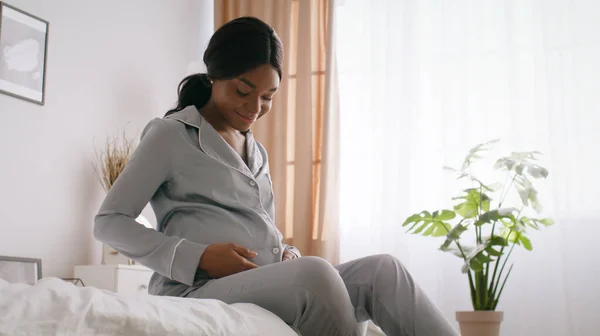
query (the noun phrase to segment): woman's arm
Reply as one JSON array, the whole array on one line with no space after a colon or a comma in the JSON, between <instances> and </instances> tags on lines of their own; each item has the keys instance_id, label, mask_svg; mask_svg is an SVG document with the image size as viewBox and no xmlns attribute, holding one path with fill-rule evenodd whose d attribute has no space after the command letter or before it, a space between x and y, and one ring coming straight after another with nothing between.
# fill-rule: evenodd
<instances>
[{"instance_id":1,"label":"woman's arm","mask_svg":"<svg viewBox=\"0 0 600 336\"><path fill-rule=\"evenodd\" d=\"M174 236L167 236L162 233L139 224L135 220L139 215L155 193L164 183L169 181L172 170L172 155L176 141L180 135L177 123L171 123L158 118L151 121L143 131L140 143L124 170L110 189L95 219L94 234L97 239L113 248L122 254L150 268L160 274L181 283L192 285L200 259L207 246Z\"/></svg>"}]
</instances>

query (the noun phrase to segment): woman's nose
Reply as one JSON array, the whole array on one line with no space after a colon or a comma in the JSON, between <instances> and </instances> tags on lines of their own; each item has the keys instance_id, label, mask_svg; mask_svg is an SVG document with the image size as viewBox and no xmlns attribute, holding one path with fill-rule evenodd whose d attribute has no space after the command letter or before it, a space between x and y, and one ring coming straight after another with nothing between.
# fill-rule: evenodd
<instances>
[{"instance_id":1,"label":"woman's nose","mask_svg":"<svg viewBox=\"0 0 600 336\"><path fill-rule=\"evenodd\" d=\"M248 111L254 114L259 113L260 109L260 99L257 99L251 98L246 102L246 106L245 106Z\"/></svg>"}]
</instances>

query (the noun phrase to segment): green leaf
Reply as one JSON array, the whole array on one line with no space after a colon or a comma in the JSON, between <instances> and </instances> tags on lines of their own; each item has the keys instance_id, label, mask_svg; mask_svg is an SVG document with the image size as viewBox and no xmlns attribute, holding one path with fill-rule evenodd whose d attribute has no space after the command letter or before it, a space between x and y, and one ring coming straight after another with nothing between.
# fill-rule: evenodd
<instances>
[{"instance_id":1,"label":"green leaf","mask_svg":"<svg viewBox=\"0 0 600 336\"><path fill-rule=\"evenodd\" d=\"M502 235L508 242L517 244L518 245L522 245L526 250L531 251L533 248L530 239L526 237L524 232L520 232L508 229L503 229L502 231Z\"/></svg>"},{"instance_id":2,"label":"green leaf","mask_svg":"<svg viewBox=\"0 0 600 336\"><path fill-rule=\"evenodd\" d=\"M519 218L519 223L520 221L521 225L530 227L536 230L539 230L539 228L538 224L534 221L528 218L523 216L524 217Z\"/></svg>"},{"instance_id":3,"label":"green leaf","mask_svg":"<svg viewBox=\"0 0 600 336\"><path fill-rule=\"evenodd\" d=\"M489 240L479 245L466 256L462 271L466 274L466 271L469 267L475 271L483 270L483 265L492 261L492 259L488 257L483 253L489 246Z\"/></svg>"},{"instance_id":4,"label":"green leaf","mask_svg":"<svg viewBox=\"0 0 600 336\"><path fill-rule=\"evenodd\" d=\"M459 180L466 177L470 177L470 174L467 172L455 169L456 168L448 167L447 166L442 168L445 170L447 170L455 173L458 175L457 179Z\"/></svg>"},{"instance_id":5,"label":"green leaf","mask_svg":"<svg viewBox=\"0 0 600 336\"><path fill-rule=\"evenodd\" d=\"M442 210L438 211L435 211L432 216L438 220L445 221L454 219L456 216L456 215L453 211L449 210Z\"/></svg>"},{"instance_id":6,"label":"green leaf","mask_svg":"<svg viewBox=\"0 0 600 336\"><path fill-rule=\"evenodd\" d=\"M490 241L490 245L493 246L508 246L508 242L504 237L495 235L492 237L486 239Z\"/></svg>"},{"instance_id":7,"label":"green leaf","mask_svg":"<svg viewBox=\"0 0 600 336\"><path fill-rule=\"evenodd\" d=\"M530 251L532 250L532 246L531 242L527 237L522 234L520 236L519 234L519 239L522 245L526 250Z\"/></svg>"},{"instance_id":8,"label":"green leaf","mask_svg":"<svg viewBox=\"0 0 600 336\"><path fill-rule=\"evenodd\" d=\"M531 191L530 189L518 188L517 187L518 193L524 206L529 206L529 199Z\"/></svg>"},{"instance_id":9,"label":"green leaf","mask_svg":"<svg viewBox=\"0 0 600 336\"><path fill-rule=\"evenodd\" d=\"M495 246L507 246L508 242L503 237L499 236L487 237L484 242L475 248L470 248L466 256L465 261L462 268L463 272L466 272L466 269L470 268L475 271L481 270L485 265L490 263L494 261L497 257L501 256L503 253L493 248ZM465 250L464 246L462 250Z\"/></svg>"},{"instance_id":10,"label":"green leaf","mask_svg":"<svg viewBox=\"0 0 600 336\"><path fill-rule=\"evenodd\" d=\"M503 188L503 184L499 183L492 183L494 184L486 185L482 185L482 187L488 191L494 192L499 190Z\"/></svg>"},{"instance_id":11,"label":"green leaf","mask_svg":"<svg viewBox=\"0 0 600 336\"><path fill-rule=\"evenodd\" d=\"M450 210L442 210L440 211L435 211L433 214L427 211L422 211L421 213L415 214L407 218L403 224L402 227L410 226L406 231L414 234L418 234L422 233L423 236L428 236L439 237L447 235L452 228L452 226L445 221L455 218L456 215Z\"/></svg>"},{"instance_id":12,"label":"green leaf","mask_svg":"<svg viewBox=\"0 0 600 336\"><path fill-rule=\"evenodd\" d=\"M457 240L460 238L461 234L467 231L467 227L459 223L447 234L447 239L452 240L452 241Z\"/></svg>"},{"instance_id":13,"label":"green leaf","mask_svg":"<svg viewBox=\"0 0 600 336\"><path fill-rule=\"evenodd\" d=\"M542 206L538 198L538 192L535 188L532 183L527 176L523 175L517 175L514 180L517 190L524 206L529 206L533 208L536 212L540 213L542 210Z\"/></svg>"},{"instance_id":14,"label":"green leaf","mask_svg":"<svg viewBox=\"0 0 600 336\"><path fill-rule=\"evenodd\" d=\"M549 174L547 169L535 163L541 153L536 151L531 152L514 152L509 156L500 158L495 162L494 168L508 171L512 171L519 176L525 177L526 175L536 179L542 178L546 178Z\"/></svg>"},{"instance_id":15,"label":"green leaf","mask_svg":"<svg viewBox=\"0 0 600 336\"><path fill-rule=\"evenodd\" d=\"M496 169L503 170L512 171L516 164L516 162L512 159L508 157L502 157L504 158L499 158L494 165L495 170Z\"/></svg>"},{"instance_id":16,"label":"green leaf","mask_svg":"<svg viewBox=\"0 0 600 336\"><path fill-rule=\"evenodd\" d=\"M484 265L477 259L471 259L470 263L469 264L471 269L477 272L483 271L484 267Z\"/></svg>"},{"instance_id":17,"label":"green leaf","mask_svg":"<svg viewBox=\"0 0 600 336\"><path fill-rule=\"evenodd\" d=\"M463 256L460 250L457 246L453 246L455 247L450 247L445 250L442 251L447 252L449 252L458 257L464 260L463 257ZM462 250L465 254L465 256L470 254L475 248L471 246L468 246L462 245Z\"/></svg>"},{"instance_id":18,"label":"green leaf","mask_svg":"<svg viewBox=\"0 0 600 336\"><path fill-rule=\"evenodd\" d=\"M475 223L476 226L480 226L484 224L490 223L494 223L502 219L509 219L512 223L516 222L516 219L514 215L515 212L518 212L518 209L514 208L502 208L488 211L480 215L478 220Z\"/></svg>"},{"instance_id":19,"label":"green leaf","mask_svg":"<svg viewBox=\"0 0 600 336\"><path fill-rule=\"evenodd\" d=\"M526 174L532 177L537 179L542 178L547 178L547 177L549 173L547 169L536 164L525 162L519 164L515 167L515 171L518 175L522 175Z\"/></svg>"},{"instance_id":20,"label":"green leaf","mask_svg":"<svg viewBox=\"0 0 600 336\"><path fill-rule=\"evenodd\" d=\"M440 250L445 251L449 251L449 247L450 247L453 241L459 240L461 234L467 231L467 227L460 223L450 230L450 231L446 236L447 238L444 243L440 246Z\"/></svg>"},{"instance_id":21,"label":"green leaf","mask_svg":"<svg viewBox=\"0 0 600 336\"><path fill-rule=\"evenodd\" d=\"M536 157L541 156L541 152L537 151L531 151L527 152L515 152L511 153L510 157L520 161L529 160L535 160L539 159Z\"/></svg>"},{"instance_id":22,"label":"green leaf","mask_svg":"<svg viewBox=\"0 0 600 336\"><path fill-rule=\"evenodd\" d=\"M478 178L473 175L470 171L464 170L459 170L451 167L445 166L443 169L457 174L457 181L464 178L468 178L472 181L477 183L480 187L486 191L493 192L500 190L504 186L500 183L495 183L488 185Z\"/></svg>"},{"instance_id":23,"label":"green leaf","mask_svg":"<svg viewBox=\"0 0 600 336\"><path fill-rule=\"evenodd\" d=\"M545 218L540 220L539 219L539 224L540 223L546 226L549 226L554 224L554 220L550 218Z\"/></svg>"},{"instance_id":24,"label":"green leaf","mask_svg":"<svg viewBox=\"0 0 600 336\"><path fill-rule=\"evenodd\" d=\"M542 218L544 219L532 218L522 216L519 220L523 226L530 227L534 229L539 230L541 225L545 226L549 226L554 224L554 221L550 218Z\"/></svg>"},{"instance_id":25,"label":"green leaf","mask_svg":"<svg viewBox=\"0 0 600 336\"><path fill-rule=\"evenodd\" d=\"M425 236L429 236L432 235L436 227L437 226L432 225L428 227L426 231L421 235ZM417 233L416 231L415 233Z\"/></svg>"},{"instance_id":26,"label":"green leaf","mask_svg":"<svg viewBox=\"0 0 600 336\"><path fill-rule=\"evenodd\" d=\"M490 198L485 193L481 193L478 188L473 188L465 190L466 195L454 198L456 200L462 200L464 201L454 206L454 211L458 214L464 218L474 218L478 215L480 207L482 211L489 211L490 205Z\"/></svg>"},{"instance_id":27,"label":"green leaf","mask_svg":"<svg viewBox=\"0 0 600 336\"><path fill-rule=\"evenodd\" d=\"M475 218L477 215L478 211L478 207L476 203L467 201L465 202L464 202L454 206L454 211L464 218Z\"/></svg>"},{"instance_id":28,"label":"green leaf","mask_svg":"<svg viewBox=\"0 0 600 336\"><path fill-rule=\"evenodd\" d=\"M489 255L497 257L501 256L503 253L494 249L495 248L490 247L486 249L486 253L487 251Z\"/></svg>"},{"instance_id":29,"label":"green leaf","mask_svg":"<svg viewBox=\"0 0 600 336\"><path fill-rule=\"evenodd\" d=\"M481 157L480 153L486 151L487 151L493 148L493 145L499 141L499 139L494 139L477 145L469 150L469 152L465 158L461 170L465 171L472 163L473 162Z\"/></svg>"}]
</instances>

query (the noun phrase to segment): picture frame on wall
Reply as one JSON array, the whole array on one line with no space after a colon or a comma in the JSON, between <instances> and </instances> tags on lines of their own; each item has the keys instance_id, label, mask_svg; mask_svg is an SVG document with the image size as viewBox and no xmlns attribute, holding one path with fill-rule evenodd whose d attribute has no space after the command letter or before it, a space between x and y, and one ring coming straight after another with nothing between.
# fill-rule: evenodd
<instances>
[{"instance_id":1,"label":"picture frame on wall","mask_svg":"<svg viewBox=\"0 0 600 336\"><path fill-rule=\"evenodd\" d=\"M22 283L34 285L42 278L42 260L35 258L27 258L7 256L0 256L0 279L1 279L10 283Z\"/></svg>"},{"instance_id":2,"label":"picture frame on wall","mask_svg":"<svg viewBox=\"0 0 600 336\"><path fill-rule=\"evenodd\" d=\"M21 99L41 105L45 105L46 76L49 22L0 1L0 93Z\"/></svg>"}]
</instances>

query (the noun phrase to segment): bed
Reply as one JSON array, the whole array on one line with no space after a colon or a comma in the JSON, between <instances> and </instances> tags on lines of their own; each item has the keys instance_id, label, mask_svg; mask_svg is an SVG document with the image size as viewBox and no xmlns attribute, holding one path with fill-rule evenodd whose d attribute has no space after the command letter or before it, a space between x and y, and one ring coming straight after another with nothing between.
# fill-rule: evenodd
<instances>
[{"instance_id":1,"label":"bed","mask_svg":"<svg viewBox=\"0 0 600 336\"><path fill-rule=\"evenodd\" d=\"M216 300L203 300L153 296L145 294L125 295L89 287L77 287L72 283L56 278L45 278L34 284L10 284L0 278L0 335L133 335L198 335L215 336L219 335L294 336L299 335L275 315L255 305L242 303L229 305Z\"/></svg>"},{"instance_id":2,"label":"bed","mask_svg":"<svg viewBox=\"0 0 600 336\"><path fill-rule=\"evenodd\" d=\"M72 283L56 278L44 278L34 284L12 283L0 279L0 335L132 335L186 335L227 336L231 335L260 336L298 336L296 332L275 315L253 304L241 303L229 305L217 300L196 299L154 296L143 294L124 295L89 287L77 287ZM368 335L378 335L377 331L369 331Z\"/></svg>"}]
</instances>

